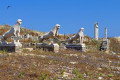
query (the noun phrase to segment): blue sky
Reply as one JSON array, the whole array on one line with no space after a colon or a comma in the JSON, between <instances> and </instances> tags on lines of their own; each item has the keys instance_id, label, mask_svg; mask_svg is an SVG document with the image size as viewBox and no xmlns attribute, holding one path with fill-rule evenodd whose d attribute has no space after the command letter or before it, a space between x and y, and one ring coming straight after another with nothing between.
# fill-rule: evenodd
<instances>
[{"instance_id":1,"label":"blue sky","mask_svg":"<svg viewBox=\"0 0 120 80\"><path fill-rule=\"evenodd\" d=\"M85 29L84 33L89 36L92 37L94 37L94 23L97 22L98 22L99 26L99 37L104 37L104 28L107 27L108 29L108 37L113 37L120 36L120 0L0 0L0 23L1 25L5 24L14 25L14 24L18 18L19 20L19 18L23 20L22 27L25 27L29 29L32 29L40 31L48 32L53 28L55 24L60 24L61 26L59 33L66 34L72 34L77 33L80 28L82 27L86 28ZM8 9L7 10L7 6L12 6Z\"/></svg>"}]
</instances>

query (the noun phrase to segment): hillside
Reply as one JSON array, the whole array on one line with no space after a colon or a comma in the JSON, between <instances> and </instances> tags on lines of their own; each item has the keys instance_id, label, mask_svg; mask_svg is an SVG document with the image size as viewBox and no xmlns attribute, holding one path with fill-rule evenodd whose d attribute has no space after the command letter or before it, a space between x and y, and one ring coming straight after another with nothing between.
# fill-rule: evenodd
<instances>
[{"instance_id":1,"label":"hillside","mask_svg":"<svg viewBox=\"0 0 120 80\"><path fill-rule=\"evenodd\" d=\"M93 39L88 36L85 36L85 42L87 50L84 52L74 50L70 50L61 48L60 49L59 53L50 52L48 51L44 51L41 49L37 49L35 45L31 46L33 47L29 47L25 44L29 42L33 43L33 41L28 41L24 39L22 42L24 44L20 52L16 53L9 53L4 50L2 51L0 51L0 80L120 80L120 41L116 38L109 38L110 42L110 52L100 51L99 50L101 43L101 39L97 41ZM44 32L40 32L23 28L21 28L21 35L24 35L29 34L35 36L40 36L45 33ZM64 41L68 38L74 35L75 34L72 34L68 35L60 35L56 37L61 41L56 42L60 45L62 45L62 41ZM11 28L10 27L9 25L5 25L1 26L0 24L0 35L1 35Z\"/></svg>"},{"instance_id":2,"label":"hillside","mask_svg":"<svg viewBox=\"0 0 120 80\"><path fill-rule=\"evenodd\" d=\"M81 53L83 52L81 52L73 50L63 50L61 49L59 53L47 52L41 51L43 50L36 50L38 49L31 51L25 50L20 53L16 54L4 52L1 52L0 57L0 79L3 80L9 80L7 79L16 80L120 80L120 57L114 54L107 54L103 52Z\"/></svg>"}]
</instances>

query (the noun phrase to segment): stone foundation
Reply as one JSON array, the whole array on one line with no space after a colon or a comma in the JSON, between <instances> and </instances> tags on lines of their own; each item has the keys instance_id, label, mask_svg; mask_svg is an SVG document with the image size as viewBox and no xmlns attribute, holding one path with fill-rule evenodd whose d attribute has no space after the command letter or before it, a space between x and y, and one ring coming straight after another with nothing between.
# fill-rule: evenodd
<instances>
[{"instance_id":1,"label":"stone foundation","mask_svg":"<svg viewBox=\"0 0 120 80\"><path fill-rule=\"evenodd\" d=\"M4 50L8 52L19 52L22 47L22 44L18 43L20 44L15 44L9 43L11 44L0 44L0 50Z\"/></svg>"},{"instance_id":2,"label":"stone foundation","mask_svg":"<svg viewBox=\"0 0 120 80\"><path fill-rule=\"evenodd\" d=\"M105 38L104 40L103 38L100 48L100 52L102 50L109 51L109 48L110 40Z\"/></svg>"},{"instance_id":3,"label":"stone foundation","mask_svg":"<svg viewBox=\"0 0 120 80\"><path fill-rule=\"evenodd\" d=\"M41 43L37 43L36 46L36 48L39 48L44 50L45 51L52 51L56 53L60 52L59 51L59 45L54 43L52 44Z\"/></svg>"},{"instance_id":4,"label":"stone foundation","mask_svg":"<svg viewBox=\"0 0 120 80\"><path fill-rule=\"evenodd\" d=\"M80 50L84 52L86 49L85 48L85 44L67 44L66 47L67 49L71 49Z\"/></svg>"}]
</instances>

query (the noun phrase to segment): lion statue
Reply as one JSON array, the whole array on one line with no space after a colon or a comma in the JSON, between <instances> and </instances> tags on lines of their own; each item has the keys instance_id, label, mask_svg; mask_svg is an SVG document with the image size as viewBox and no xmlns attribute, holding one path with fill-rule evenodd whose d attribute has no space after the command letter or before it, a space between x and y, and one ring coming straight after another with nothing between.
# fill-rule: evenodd
<instances>
[{"instance_id":1,"label":"lion statue","mask_svg":"<svg viewBox=\"0 0 120 80\"><path fill-rule=\"evenodd\" d=\"M11 37L12 36L19 37L20 35L20 28L22 21L21 19L18 19L16 23L14 23L16 24L12 26L10 30L5 33L1 36L1 41L3 44L6 43L6 39Z\"/></svg>"},{"instance_id":2,"label":"lion statue","mask_svg":"<svg viewBox=\"0 0 120 80\"><path fill-rule=\"evenodd\" d=\"M45 39L47 39L52 38L52 39L56 37L58 34L58 30L60 27L59 23L58 25L57 23L54 28L48 33L44 35L39 38L39 42L41 42Z\"/></svg>"},{"instance_id":3,"label":"lion statue","mask_svg":"<svg viewBox=\"0 0 120 80\"><path fill-rule=\"evenodd\" d=\"M79 41L82 45L83 42L84 36L83 32L84 30L84 28L81 28L78 32L78 33L66 40L66 42L71 43L75 40L77 40L79 37Z\"/></svg>"}]
</instances>

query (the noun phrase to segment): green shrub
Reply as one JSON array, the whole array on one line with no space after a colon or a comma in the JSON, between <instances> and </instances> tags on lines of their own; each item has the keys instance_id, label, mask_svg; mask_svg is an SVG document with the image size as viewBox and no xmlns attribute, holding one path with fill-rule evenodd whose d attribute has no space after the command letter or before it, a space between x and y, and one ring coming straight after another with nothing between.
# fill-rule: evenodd
<instances>
[{"instance_id":1,"label":"green shrub","mask_svg":"<svg viewBox=\"0 0 120 80\"><path fill-rule=\"evenodd\" d=\"M109 76L110 78L114 76L113 74L108 74L108 78Z\"/></svg>"},{"instance_id":2,"label":"green shrub","mask_svg":"<svg viewBox=\"0 0 120 80\"><path fill-rule=\"evenodd\" d=\"M47 80L47 78L48 74L46 73L45 75L41 73L42 80Z\"/></svg>"}]
</instances>

